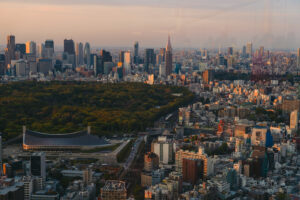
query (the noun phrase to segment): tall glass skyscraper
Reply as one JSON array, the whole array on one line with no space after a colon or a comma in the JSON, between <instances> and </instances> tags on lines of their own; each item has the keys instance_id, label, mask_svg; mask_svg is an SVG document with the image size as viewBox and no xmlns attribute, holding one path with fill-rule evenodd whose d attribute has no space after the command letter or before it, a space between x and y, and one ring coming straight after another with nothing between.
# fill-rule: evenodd
<instances>
[{"instance_id":1,"label":"tall glass skyscraper","mask_svg":"<svg viewBox=\"0 0 300 200\"><path fill-rule=\"evenodd\" d=\"M170 40L170 36L168 36L168 41L166 47L165 59L166 69L166 76L170 75L172 72L172 60L173 62L172 55L172 48Z\"/></svg>"},{"instance_id":2,"label":"tall glass skyscraper","mask_svg":"<svg viewBox=\"0 0 300 200\"><path fill-rule=\"evenodd\" d=\"M11 35L7 36L7 48L5 50L5 59L6 57L5 62L6 62L5 64L7 68L7 65L11 63L11 60L13 60L15 56L15 37L14 35Z\"/></svg>"},{"instance_id":3,"label":"tall glass skyscraper","mask_svg":"<svg viewBox=\"0 0 300 200\"><path fill-rule=\"evenodd\" d=\"M249 42L248 44L247 42L246 50L247 56L251 58L253 53L253 46L251 42Z\"/></svg>"},{"instance_id":4,"label":"tall glass skyscraper","mask_svg":"<svg viewBox=\"0 0 300 200\"><path fill-rule=\"evenodd\" d=\"M47 40L45 41L44 50L44 54L46 55L43 55L47 58L52 58L54 54L54 41L52 40Z\"/></svg>"},{"instance_id":5,"label":"tall glass skyscraper","mask_svg":"<svg viewBox=\"0 0 300 200\"><path fill-rule=\"evenodd\" d=\"M74 41L71 39L69 40L65 39L64 42L64 52L69 54L70 55L75 55Z\"/></svg>"},{"instance_id":6,"label":"tall glass skyscraper","mask_svg":"<svg viewBox=\"0 0 300 200\"><path fill-rule=\"evenodd\" d=\"M151 65L155 65L155 56L154 49L146 49L145 52L145 58L144 63L145 71L149 73L149 66Z\"/></svg>"},{"instance_id":7,"label":"tall glass skyscraper","mask_svg":"<svg viewBox=\"0 0 300 200\"><path fill-rule=\"evenodd\" d=\"M83 62L84 60L83 45L80 41L80 43L77 43L76 46L75 50L76 54L76 62L77 66L81 65L85 62Z\"/></svg>"},{"instance_id":8,"label":"tall glass skyscraper","mask_svg":"<svg viewBox=\"0 0 300 200\"><path fill-rule=\"evenodd\" d=\"M84 62L87 66L89 68L91 64L91 55L90 44L88 43L86 43L84 49Z\"/></svg>"},{"instance_id":9,"label":"tall glass skyscraper","mask_svg":"<svg viewBox=\"0 0 300 200\"><path fill-rule=\"evenodd\" d=\"M134 64L138 64L139 62L139 54L138 56L139 52L139 43L137 42L135 42L134 47Z\"/></svg>"}]
</instances>

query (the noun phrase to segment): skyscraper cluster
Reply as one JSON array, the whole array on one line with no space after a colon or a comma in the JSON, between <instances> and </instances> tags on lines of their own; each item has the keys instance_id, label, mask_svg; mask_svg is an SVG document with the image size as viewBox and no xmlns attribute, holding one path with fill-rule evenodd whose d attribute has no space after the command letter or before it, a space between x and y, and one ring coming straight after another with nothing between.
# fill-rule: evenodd
<instances>
[{"instance_id":1,"label":"skyscraper cluster","mask_svg":"<svg viewBox=\"0 0 300 200\"><path fill-rule=\"evenodd\" d=\"M32 41L28 41L25 43L16 43L15 35L8 35L7 38L7 43L4 54L0 54L0 75L18 76L28 76L31 74L42 73L45 75L49 75L49 72L55 70L63 70L63 68L69 68L75 71L75 67L85 65L89 70L92 64L90 44L86 42L85 47L82 42L75 44L72 39L64 39L64 48L63 53L61 59L59 55L55 55L55 50L54 41L50 39L45 40L45 42L37 44L36 42Z\"/></svg>"},{"instance_id":2,"label":"skyscraper cluster","mask_svg":"<svg viewBox=\"0 0 300 200\"><path fill-rule=\"evenodd\" d=\"M15 36L9 35L7 38L7 46L5 50L5 54L0 54L0 74L4 75L20 77L39 77L41 72L45 76L55 76L55 72L80 73L86 75L94 75L94 77L102 78L102 74L108 76L109 74L117 79L132 75L142 71L147 76L151 74L154 80L156 77L167 78L173 71L173 53L170 38L169 36L166 48L162 48L158 50L151 48L146 48L143 53L140 54L140 46L138 41L134 42L133 50L122 50L119 54L119 62L116 61L111 52L103 50L91 52L90 44L81 42L75 43L73 39L65 39L63 42L63 52L61 53L55 52L55 42L49 38L43 43L37 43L34 41L28 41L25 43L15 43Z\"/></svg>"},{"instance_id":3,"label":"skyscraper cluster","mask_svg":"<svg viewBox=\"0 0 300 200\"><path fill-rule=\"evenodd\" d=\"M152 77L156 76L156 74L159 74L159 77L167 78L171 74L173 70L173 58L170 38L169 36L166 48L161 48L158 52L153 48L145 48L144 52L143 57L139 55L139 43L135 42L133 46L133 52L126 50L128 51L121 50L119 53L119 58L118 69L123 68L123 75L126 76L132 74L133 70L138 70L141 63L143 65L143 71L147 74Z\"/></svg>"}]
</instances>

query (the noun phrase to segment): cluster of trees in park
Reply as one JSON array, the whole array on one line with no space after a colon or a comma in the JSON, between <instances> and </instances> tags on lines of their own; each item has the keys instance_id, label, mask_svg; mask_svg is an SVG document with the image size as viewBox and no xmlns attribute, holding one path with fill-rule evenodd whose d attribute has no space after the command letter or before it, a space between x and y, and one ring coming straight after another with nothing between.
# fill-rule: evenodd
<instances>
[{"instance_id":1,"label":"cluster of trees in park","mask_svg":"<svg viewBox=\"0 0 300 200\"><path fill-rule=\"evenodd\" d=\"M261 107L257 107L255 110L255 112L252 112L248 114L247 119L251 120L252 121L266 121L280 123L287 123L289 122L289 118L284 116L282 112L282 110L277 110L279 109L273 110L267 110Z\"/></svg>"},{"instance_id":2,"label":"cluster of trees in park","mask_svg":"<svg viewBox=\"0 0 300 200\"><path fill-rule=\"evenodd\" d=\"M185 88L172 86L158 85L151 86L143 83L133 83L103 84L95 82L39 82L32 81L28 82L20 82L4 84L0 85L0 130L3 134L4 140L21 134L22 125L25 125L32 130L50 133L64 133L82 130L89 125L92 127L92 134L107 135L114 133L129 132L144 130L160 117L176 109L180 106L188 103L194 99L194 94L190 92ZM174 93L183 93L180 97L172 94Z\"/></svg>"},{"instance_id":3,"label":"cluster of trees in park","mask_svg":"<svg viewBox=\"0 0 300 200\"><path fill-rule=\"evenodd\" d=\"M251 80L251 74L239 73L235 73L223 71L215 71L214 76L215 79L220 80L233 80L231 81L236 80Z\"/></svg>"},{"instance_id":4,"label":"cluster of trees in park","mask_svg":"<svg viewBox=\"0 0 300 200\"><path fill-rule=\"evenodd\" d=\"M225 141L220 147L214 149L206 148L205 149L205 153L210 156L216 155L220 155L229 154L233 152L233 149L230 149ZM184 150L192 151L194 152L198 152L198 146L192 145L186 145L181 148Z\"/></svg>"},{"instance_id":5,"label":"cluster of trees in park","mask_svg":"<svg viewBox=\"0 0 300 200\"><path fill-rule=\"evenodd\" d=\"M229 154L233 152L233 150L229 148L226 142L223 142L221 146L215 149L205 149L205 153L210 156L216 155L220 155Z\"/></svg>"},{"instance_id":6,"label":"cluster of trees in park","mask_svg":"<svg viewBox=\"0 0 300 200\"><path fill-rule=\"evenodd\" d=\"M292 83L299 81L300 77L296 75L290 74L279 75L271 74L253 74L239 73L223 71L215 71L214 74L214 78L218 80L232 80L230 81L237 80L243 80L247 81L251 80L256 82L261 81L279 80L280 81L288 81Z\"/></svg>"}]
</instances>

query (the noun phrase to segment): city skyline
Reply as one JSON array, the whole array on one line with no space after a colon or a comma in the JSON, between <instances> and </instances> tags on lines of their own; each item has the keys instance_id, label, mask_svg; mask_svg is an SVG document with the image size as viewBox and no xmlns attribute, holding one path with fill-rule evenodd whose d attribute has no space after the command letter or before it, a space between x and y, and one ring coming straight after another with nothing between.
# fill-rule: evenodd
<instances>
[{"instance_id":1,"label":"city skyline","mask_svg":"<svg viewBox=\"0 0 300 200\"><path fill-rule=\"evenodd\" d=\"M216 48L229 46L240 47L250 40L254 45L259 44L271 49L296 49L300 44L299 34L300 28L294 26L299 18L300 3L294 0L282 0L274 2L269 0L261 1L250 0L246 1L230 0L224 3L219 0L214 0L210 2L192 1L185 3L178 1L166 1L162 2L154 1L149 2L143 1L130 1L125 3L117 0L108 2L91 0L87 1L78 0L74 1L40 1L33 0L29 1L16 0L10 1L5 0L0 3L0 16L11 19L9 21L1 20L0 26L4 27L0 31L0 45L6 45L6 35L12 34L16 36L16 43L31 41L39 43L52 38L58 46L62 46L64 38L71 38L77 42L88 42L94 46L129 47L136 41L140 41L140 47L163 47L167 33L171 33L173 45L178 48L200 48ZM11 16L15 12L26 12L25 20L21 20L16 16Z\"/></svg>"},{"instance_id":2,"label":"city skyline","mask_svg":"<svg viewBox=\"0 0 300 200\"><path fill-rule=\"evenodd\" d=\"M116 200L143 199L147 200L234 199L262 199L275 200L300 199L300 29L298 25L300 17L300 0L127 0L0 0L0 85L0 200L52 200L87 199Z\"/></svg>"},{"instance_id":3,"label":"city skyline","mask_svg":"<svg viewBox=\"0 0 300 200\"><path fill-rule=\"evenodd\" d=\"M297 54L299 47L295 46L290 48L269 48L258 43L255 44L251 41L245 41L239 45L232 45L224 46L220 45L215 47L208 47L204 46L192 47L182 47L180 46L172 47L172 49L179 50L209 50L215 52L213 53L219 52L224 53L228 51L228 47L235 51L242 51L248 44L252 44L253 51L256 49L266 48L266 50L277 51L282 51L291 52ZM0 45L0 51L5 52L4 51L7 46L7 37L11 36L15 37L15 44L21 45L25 45L25 47L30 43L34 43L36 46L36 48L41 48L38 46L44 45L48 41L52 41L55 43L54 47L54 51L60 52L64 52L64 43L61 43L49 38L40 41L39 43L34 40L22 41L18 40L18 35L10 34L5 37L5 43ZM134 53L135 49L135 44L144 42L142 41L135 41L125 46L95 45L91 43L91 50L95 51L99 51L103 49L110 50L130 51L130 52ZM161 46L145 46L139 45L139 51L143 51L150 48L155 50L159 50L163 48L164 44L159 45ZM78 41L71 38L66 37L61 41L68 40L72 40L74 43L74 45L79 45L77 44L82 43L86 44L91 42L85 41ZM168 39L168 35L163 37ZM173 42L173 38L171 38L172 44ZM171 37L173 35L167 34Z\"/></svg>"}]
</instances>

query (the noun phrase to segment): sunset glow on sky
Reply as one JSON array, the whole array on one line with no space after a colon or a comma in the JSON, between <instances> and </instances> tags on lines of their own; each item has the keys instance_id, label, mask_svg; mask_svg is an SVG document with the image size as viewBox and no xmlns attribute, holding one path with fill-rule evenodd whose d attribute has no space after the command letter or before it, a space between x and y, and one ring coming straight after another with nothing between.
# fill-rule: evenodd
<instances>
[{"instance_id":1,"label":"sunset glow on sky","mask_svg":"<svg viewBox=\"0 0 300 200\"><path fill-rule=\"evenodd\" d=\"M165 44L168 32L172 37L174 47L215 47L231 45L239 46L249 41L262 44L270 48L295 48L300 46L300 0L294 0L187 0L183 1L175 0L152 1L140 0L130 0L125 3L121 0L104 1L96 0L0 0L0 44L5 45L7 34L15 34L17 42L25 42L32 39L38 43L50 38L54 40L57 45L62 45L64 38L71 38L76 41L89 42L95 46L132 46L134 41L140 41L141 46L157 47Z\"/></svg>"}]
</instances>

